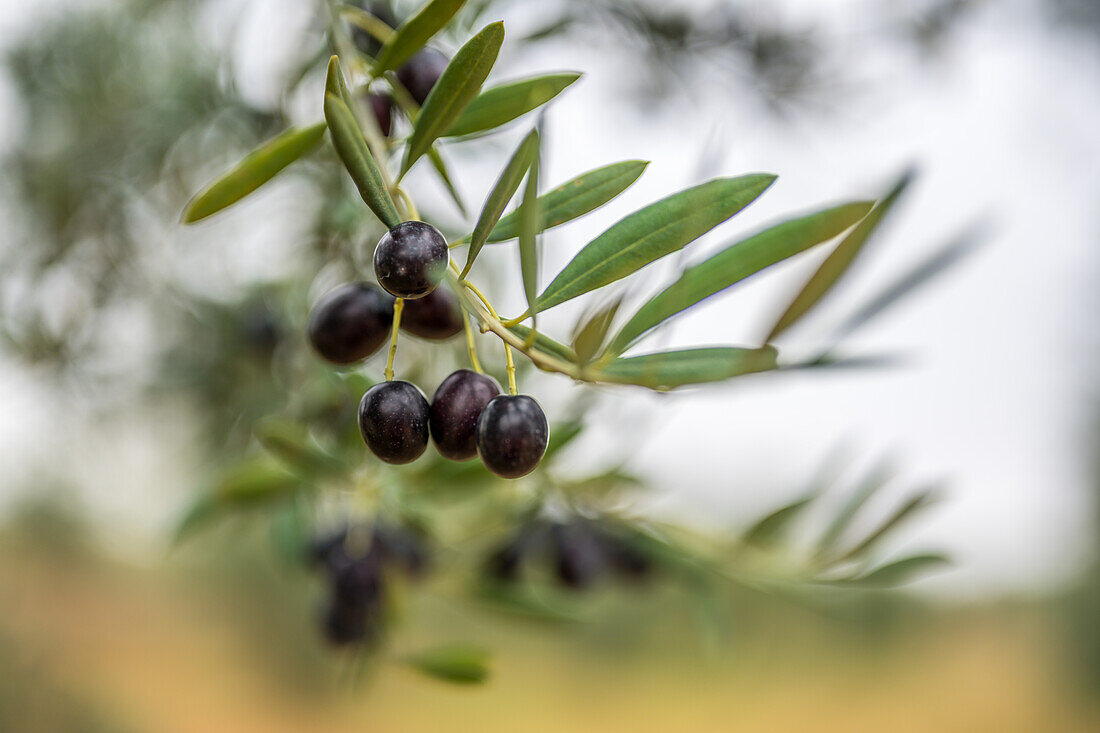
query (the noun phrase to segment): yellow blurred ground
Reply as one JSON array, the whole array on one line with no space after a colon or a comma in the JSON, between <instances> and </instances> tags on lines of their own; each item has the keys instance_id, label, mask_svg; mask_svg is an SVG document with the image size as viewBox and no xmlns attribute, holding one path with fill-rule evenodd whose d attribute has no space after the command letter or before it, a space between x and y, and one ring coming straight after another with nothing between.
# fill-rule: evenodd
<instances>
[{"instance_id":1,"label":"yellow blurred ground","mask_svg":"<svg viewBox=\"0 0 1100 733\"><path fill-rule=\"evenodd\" d=\"M0 729L15 731L104 730L218 733L333 731L413 733L420 731L630 731L634 733L712 731L981 732L1100 731L1100 712L1076 689L1043 626L1032 617L996 611L968 611L889 640L807 640L768 628L759 639L710 658L697 650L655 655L633 653L629 635L618 651L596 653L558 631L517 628L472 615L464 630L498 647L493 679L483 687L457 688L427 679L396 664L382 665L365 685L342 683L323 649L303 656L301 680L276 670L280 651L293 657L304 642L283 628L250 629L246 615L227 613L227 606L240 609L224 585L166 582L163 573L99 562L71 562L54 556L0 548L0 689ZM308 621L298 609L290 615L308 637ZM255 607L272 603L260 592Z\"/></svg>"}]
</instances>

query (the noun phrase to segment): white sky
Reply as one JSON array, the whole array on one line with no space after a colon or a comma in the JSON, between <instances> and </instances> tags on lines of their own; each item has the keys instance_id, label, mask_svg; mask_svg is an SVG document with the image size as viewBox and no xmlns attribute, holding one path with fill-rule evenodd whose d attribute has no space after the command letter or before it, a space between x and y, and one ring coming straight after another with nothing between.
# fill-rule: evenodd
<instances>
[{"instance_id":1,"label":"white sky","mask_svg":"<svg viewBox=\"0 0 1100 733\"><path fill-rule=\"evenodd\" d=\"M857 458L853 471L885 455L897 456L901 480L878 510L925 481L946 479L948 499L904 537L905 548L945 548L959 559L959 568L930 583L931 588L961 596L1053 586L1074 570L1091 538L1087 424L1096 408L1096 334L1100 180L1100 45L1046 32L1028 1L991 3L949 44L946 58L918 71L905 51L864 41L891 3L801 0L776 4L788 18L812 20L848 44L840 67L854 70L861 83L834 116L805 114L783 123L763 116L756 101L715 88L704 100L681 97L644 113L624 103L608 110L602 98L621 97L627 59L593 44L550 45L514 61L507 76L566 67L587 72L555 105L550 117L549 184L597 164L641 156L654 162L625 199L547 239L544 272L556 272L580 246L618 216L694 181L701 150L716 133L727 148L714 173L776 172L781 179L760 202L690 252L691 262L755 225L820 203L875 194L907 163L917 161L923 173L913 194L843 295L783 342L799 353L817 343L832 324L892 274L983 215L994 223L993 236L979 254L849 343L859 353L899 352L916 357L912 366L891 372L771 378L669 398L628 391L608 391L599 435L577 457L582 462L629 454L637 468L654 476L665 492L657 504L700 518L754 516L794 495L829 452L843 442ZM128 435L122 456L85 455L90 497L108 518L163 527L163 498L180 488L160 481L165 463L182 460L178 450L135 443ZM678 321L668 344L745 343L757 338L779 302L814 263L803 260L776 271L738 295L709 303ZM15 456L58 449L60 421L39 409L49 398L31 378L0 365L0 440ZM37 4L0 0L0 43L11 37ZM499 153L483 163L463 161L460 176L480 196L499 166ZM239 0L255 17L272 16L289 3ZM655 289L677 266L672 257L646 277ZM520 2L504 19L511 29L530 23ZM560 380L539 376L531 391L561 389ZM545 320L550 331L568 321L569 307ZM14 486L18 462L5 459L7 481ZM11 105L0 93L0 131Z\"/></svg>"}]
</instances>

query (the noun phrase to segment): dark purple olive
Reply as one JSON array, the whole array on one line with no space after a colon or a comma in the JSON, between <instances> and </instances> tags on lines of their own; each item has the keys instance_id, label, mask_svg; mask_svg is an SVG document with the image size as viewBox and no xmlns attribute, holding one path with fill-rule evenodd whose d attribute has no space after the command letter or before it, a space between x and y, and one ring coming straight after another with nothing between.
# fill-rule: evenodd
<instances>
[{"instance_id":1,"label":"dark purple olive","mask_svg":"<svg viewBox=\"0 0 1100 733\"><path fill-rule=\"evenodd\" d=\"M452 460L462 461L474 458L477 454L476 436L479 417L488 402L501 393L500 385L490 376L463 369L454 372L443 381L434 393L430 407L430 433L440 454Z\"/></svg>"},{"instance_id":2,"label":"dark purple olive","mask_svg":"<svg viewBox=\"0 0 1100 733\"><path fill-rule=\"evenodd\" d=\"M322 630L327 641L335 646L342 646L357 643L362 641L367 637L368 621L366 609L362 605L351 603L345 603L334 598L324 609L322 619Z\"/></svg>"},{"instance_id":3,"label":"dark purple olive","mask_svg":"<svg viewBox=\"0 0 1100 733\"><path fill-rule=\"evenodd\" d=\"M387 339L393 318L393 300L369 283L357 282L343 285L327 293L314 307L311 313L308 326L309 339L317 353L328 361L338 364L349 364L362 360L377 351Z\"/></svg>"},{"instance_id":4,"label":"dark purple olive","mask_svg":"<svg viewBox=\"0 0 1100 733\"><path fill-rule=\"evenodd\" d=\"M439 287L426 296L405 303L400 324L400 328L413 335L430 340L443 340L451 338L464 330L463 320L464 316L457 297L449 288Z\"/></svg>"},{"instance_id":5,"label":"dark purple olive","mask_svg":"<svg viewBox=\"0 0 1100 733\"><path fill-rule=\"evenodd\" d=\"M582 589L590 587L604 572L606 561L604 550L597 536L585 522L574 521L569 523L555 526L553 531L556 575L562 584L572 589Z\"/></svg>"},{"instance_id":6,"label":"dark purple olive","mask_svg":"<svg viewBox=\"0 0 1100 733\"><path fill-rule=\"evenodd\" d=\"M388 381L373 386L364 394L359 407L358 418L361 434L366 444L377 457L386 462L394 464L410 463L424 453L428 442L429 405L424 395L416 386L404 381Z\"/></svg>"},{"instance_id":7,"label":"dark purple olive","mask_svg":"<svg viewBox=\"0 0 1100 733\"><path fill-rule=\"evenodd\" d=\"M501 395L492 399L482 411L477 424L476 439L477 451L486 467L495 474L505 478L518 478L531 472L539 463L546 450L549 432L545 415L537 402L532 397L524 395Z\"/></svg>"},{"instance_id":8,"label":"dark purple olive","mask_svg":"<svg viewBox=\"0 0 1100 733\"><path fill-rule=\"evenodd\" d=\"M426 48L416 54L397 71L397 78L418 104L423 105L432 89L448 65L448 60L446 56L434 48Z\"/></svg>"},{"instance_id":9,"label":"dark purple olive","mask_svg":"<svg viewBox=\"0 0 1100 733\"><path fill-rule=\"evenodd\" d=\"M374 256L375 273L380 285L393 296L406 299L422 298L432 292L443 279L449 259L449 252L446 240L435 227L420 221L403 222L387 232L378 243Z\"/></svg>"},{"instance_id":10,"label":"dark purple olive","mask_svg":"<svg viewBox=\"0 0 1100 733\"><path fill-rule=\"evenodd\" d=\"M372 554L342 562L333 571L333 588L336 598L345 603L365 605L376 601L381 594L382 580L382 570L380 559Z\"/></svg>"},{"instance_id":11,"label":"dark purple olive","mask_svg":"<svg viewBox=\"0 0 1100 733\"><path fill-rule=\"evenodd\" d=\"M357 49L368 56L373 57L381 50L381 43L372 35L353 23L349 23L349 28L353 42ZM396 28L399 22L392 10L390 3L383 0L374 2L356 2L357 6L368 12L392 28Z\"/></svg>"},{"instance_id":12,"label":"dark purple olive","mask_svg":"<svg viewBox=\"0 0 1100 733\"><path fill-rule=\"evenodd\" d=\"M389 137L392 131L393 113L393 103L391 98L387 95L371 92L366 95L366 100L370 107L375 117L381 132L384 137Z\"/></svg>"}]
</instances>

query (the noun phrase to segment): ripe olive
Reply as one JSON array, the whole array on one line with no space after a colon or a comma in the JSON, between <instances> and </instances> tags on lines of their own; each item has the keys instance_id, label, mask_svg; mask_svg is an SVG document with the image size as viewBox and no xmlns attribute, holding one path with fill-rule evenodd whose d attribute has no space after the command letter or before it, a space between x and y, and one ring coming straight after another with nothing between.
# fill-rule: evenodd
<instances>
[{"instance_id":1,"label":"ripe olive","mask_svg":"<svg viewBox=\"0 0 1100 733\"><path fill-rule=\"evenodd\" d=\"M501 392L500 386L492 377L461 368L448 376L439 386L433 396L430 408L430 433L440 454L452 460L462 461L474 458L477 454L476 436L479 417L487 404Z\"/></svg>"},{"instance_id":2,"label":"ripe olive","mask_svg":"<svg viewBox=\"0 0 1100 733\"><path fill-rule=\"evenodd\" d=\"M429 405L424 395L416 386L404 381L388 381L373 386L364 394L359 407L358 419L362 437L372 452L383 461L394 464L410 463L424 453L428 442Z\"/></svg>"},{"instance_id":3,"label":"ripe olive","mask_svg":"<svg viewBox=\"0 0 1100 733\"><path fill-rule=\"evenodd\" d=\"M539 463L546 450L549 432L545 414L535 399L525 395L501 395L492 399L482 411L477 424L476 441L478 453L486 467L494 473L505 478L518 478L531 472Z\"/></svg>"},{"instance_id":4,"label":"ripe olive","mask_svg":"<svg viewBox=\"0 0 1100 733\"><path fill-rule=\"evenodd\" d=\"M378 350L387 339L393 318L393 301L373 285L361 282L344 284L328 293L313 307L308 324L308 333L310 341L317 353L328 361L338 364L349 364L366 358Z\"/></svg>"},{"instance_id":5,"label":"ripe olive","mask_svg":"<svg viewBox=\"0 0 1100 733\"><path fill-rule=\"evenodd\" d=\"M432 340L446 340L462 332L464 315L456 295L449 288L439 287L424 297L406 302L402 314L400 325L402 329L413 335Z\"/></svg>"},{"instance_id":6,"label":"ripe olive","mask_svg":"<svg viewBox=\"0 0 1100 733\"><path fill-rule=\"evenodd\" d=\"M446 240L435 227L420 221L408 221L400 224L384 234L377 246L374 256L375 273L379 283L385 290L396 297L407 299L421 298L432 292L443 279L449 259L449 252Z\"/></svg>"}]
</instances>

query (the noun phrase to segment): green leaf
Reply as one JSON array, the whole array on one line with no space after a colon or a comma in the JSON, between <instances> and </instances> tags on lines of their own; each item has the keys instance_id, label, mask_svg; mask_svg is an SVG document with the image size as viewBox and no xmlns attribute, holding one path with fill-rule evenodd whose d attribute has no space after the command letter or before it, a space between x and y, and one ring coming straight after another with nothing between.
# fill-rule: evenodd
<instances>
[{"instance_id":1,"label":"green leaf","mask_svg":"<svg viewBox=\"0 0 1100 733\"><path fill-rule=\"evenodd\" d=\"M851 494L848 499L833 518L818 541L816 554L820 557L829 554L834 549L860 508L892 478L896 472L892 462L884 461L873 468L871 472L865 477Z\"/></svg>"},{"instance_id":2,"label":"green leaf","mask_svg":"<svg viewBox=\"0 0 1100 733\"><path fill-rule=\"evenodd\" d=\"M888 310L898 302L935 278L976 250L981 241L983 232L977 229L971 229L961 234L946 246L921 260L895 280L887 285L847 319L843 323L837 330L834 338L838 340L845 337Z\"/></svg>"},{"instance_id":3,"label":"green leaf","mask_svg":"<svg viewBox=\"0 0 1100 733\"><path fill-rule=\"evenodd\" d=\"M276 465L267 456L247 458L225 470L212 487L198 495L176 527L173 540L178 542L231 509L241 509L262 506L286 497L303 488L302 480Z\"/></svg>"},{"instance_id":4,"label":"green leaf","mask_svg":"<svg viewBox=\"0 0 1100 733\"><path fill-rule=\"evenodd\" d=\"M464 4L466 0L432 0L398 27L395 33L379 52L374 69L374 74L379 77L383 72L400 67L406 61L423 48L430 39L442 30Z\"/></svg>"},{"instance_id":5,"label":"green leaf","mask_svg":"<svg viewBox=\"0 0 1100 733\"><path fill-rule=\"evenodd\" d=\"M489 653L484 648L465 644L450 644L429 649L406 658L407 663L422 673L437 679L458 684L477 684L485 681L489 674Z\"/></svg>"},{"instance_id":6,"label":"green leaf","mask_svg":"<svg viewBox=\"0 0 1100 733\"><path fill-rule=\"evenodd\" d=\"M465 278L482 248L488 236L498 221L507 205L514 195L537 154L539 142L538 130L532 130L520 144L503 170L486 200L471 236L466 263L459 278Z\"/></svg>"},{"instance_id":7,"label":"green leaf","mask_svg":"<svg viewBox=\"0 0 1100 733\"><path fill-rule=\"evenodd\" d=\"M853 585L873 587L888 587L900 585L913 580L914 576L951 564L950 558L942 554L933 553L912 556L896 561L885 564L860 577L840 582L846 585Z\"/></svg>"},{"instance_id":8,"label":"green leaf","mask_svg":"<svg viewBox=\"0 0 1100 733\"><path fill-rule=\"evenodd\" d=\"M730 246L697 265L687 269L678 280L642 306L617 334L608 349L609 353L620 354L650 330L675 315L766 268L838 235L864 217L871 208L870 203L850 203L784 222Z\"/></svg>"},{"instance_id":9,"label":"green leaf","mask_svg":"<svg viewBox=\"0 0 1100 733\"><path fill-rule=\"evenodd\" d=\"M572 363L577 363L577 355L571 348L552 339L541 332L536 332L533 343L537 349L547 354ZM508 330L514 333L525 341L530 338L531 328L521 324L508 326Z\"/></svg>"},{"instance_id":10,"label":"green leaf","mask_svg":"<svg viewBox=\"0 0 1100 733\"><path fill-rule=\"evenodd\" d=\"M584 431L584 424L578 421L568 421L554 424L551 428L547 449L544 454L543 460L548 461L570 444Z\"/></svg>"},{"instance_id":11,"label":"green leaf","mask_svg":"<svg viewBox=\"0 0 1100 733\"><path fill-rule=\"evenodd\" d=\"M504 27L502 21L487 26L471 39L456 53L426 99L409 137L401 170L402 177L419 158L427 152L436 139L446 131L476 96L495 62L504 38Z\"/></svg>"},{"instance_id":12,"label":"green leaf","mask_svg":"<svg viewBox=\"0 0 1100 733\"><path fill-rule=\"evenodd\" d=\"M775 546L785 535L792 524L814 500L817 496L816 492L810 495L802 497L776 510L765 516L752 525L742 536L742 543L760 548L767 548Z\"/></svg>"},{"instance_id":13,"label":"green leaf","mask_svg":"<svg viewBox=\"0 0 1100 733\"><path fill-rule=\"evenodd\" d=\"M807 313L829 292L844 275L914 177L913 171L907 171L886 196L834 250L795 297L771 330L765 340L770 342Z\"/></svg>"},{"instance_id":14,"label":"green leaf","mask_svg":"<svg viewBox=\"0 0 1100 733\"><path fill-rule=\"evenodd\" d=\"M448 168L438 149L433 145L429 150L427 154L433 166L463 218L468 216L467 210L464 202L451 176Z\"/></svg>"},{"instance_id":15,"label":"green leaf","mask_svg":"<svg viewBox=\"0 0 1100 733\"><path fill-rule=\"evenodd\" d=\"M891 532L912 516L934 503L938 498L938 492L934 489L928 489L917 493L904 503L863 539L837 559L837 563L857 558L866 553Z\"/></svg>"},{"instance_id":16,"label":"green leaf","mask_svg":"<svg viewBox=\"0 0 1100 733\"><path fill-rule=\"evenodd\" d=\"M598 354L605 341L609 329L621 304L622 300L619 298L593 313L588 319L580 324L573 339L572 346L581 364L587 364Z\"/></svg>"},{"instance_id":17,"label":"green leaf","mask_svg":"<svg viewBox=\"0 0 1100 733\"><path fill-rule=\"evenodd\" d=\"M559 73L514 81L489 88L480 93L445 132L443 137L465 136L499 127L508 123L548 102L581 77L580 73Z\"/></svg>"},{"instance_id":18,"label":"green leaf","mask_svg":"<svg viewBox=\"0 0 1100 733\"><path fill-rule=\"evenodd\" d=\"M519 235L518 240L522 280L525 296L529 309L533 308L537 296L539 262L537 248L538 227L540 218L538 196L538 185L540 161L537 147L529 168L524 197L518 210L519 222Z\"/></svg>"},{"instance_id":19,"label":"green leaf","mask_svg":"<svg viewBox=\"0 0 1100 733\"><path fill-rule=\"evenodd\" d=\"M231 170L220 177L192 198L183 211L182 222L188 224L196 222L232 205L257 189L289 165L319 145L326 129L326 124L322 122L303 128L291 128L265 143L247 155Z\"/></svg>"},{"instance_id":20,"label":"green leaf","mask_svg":"<svg viewBox=\"0 0 1100 733\"><path fill-rule=\"evenodd\" d=\"M648 165L648 161L630 160L609 165L584 173L539 197L540 215L539 232L544 231L580 217L604 205L618 196L637 180ZM502 218L489 237L489 243L503 242L518 236L518 212L513 212Z\"/></svg>"},{"instance_id":21,"label":"green leaf","mask_svg":"<svg viewBox=\"0 0 1100 733\"><path fill-rule=\"evenodd\" d=\"M730 347L712 347L663 352L617 359L595 370L594 377L596 381L644 386L656 390L666 390L687 385L719 381L746 374L776 369L776 350L770 346L757 349Z\"/></svg>"},{"instance_id":22,"label":"green leaf","mask_svg":"<svg viewBox=\"0 0 1100 733\"><path fill-rule=\"evenodd\" d=\"M759 196L775 179L774 175L754 174L735 178L717 179L666 198L637 211L618 222L583 248L557 276L539 297L534 311L547 309L622 278L666 255L678 250L743 209Z\"/></svg>"},{"instance_id":23,"label":"green leaf","mask_svg":"<svg viewBox=\"0 0 1100 733\"><path fill-rule=\"evenodd\" d=\"M335 95L326 92L324 106L325 115L337 152L356 185L362 198L384 225L391 229L402 222L384 182L380 170L367 145L360 129L350 109Z\"/></svg>"},{"instance_id":24,"label":"green leaf","mask_svg":"<svg viewBox=\"0 0 1100 733\"><path fill-rule=\"evenodd\" d=\"M327 66L326 85L325 93L330 93L338 97L350 110L354 109L354 104L343 74L339 58L337 55L332 55Z\"/></svg>"},{"instance_id":25,"label":"green leaf","mask_svg":"<svg viewBox=\"0 0 1100 733\"><path fill-rule=\"evenodd\" d=\"M345 467L340 460L317 445L304 427L299 424L281 419L269 418L259 422L254 426L253 431L257 439L266 450L285 464L292 470L306 474L319 473L324 474L338 472Z\"/></svg>"}]
</instances>

